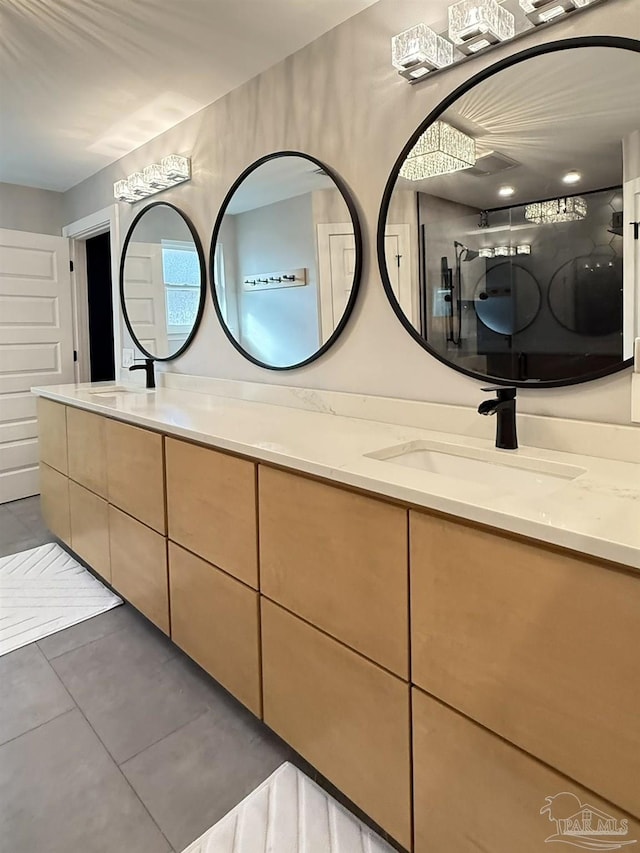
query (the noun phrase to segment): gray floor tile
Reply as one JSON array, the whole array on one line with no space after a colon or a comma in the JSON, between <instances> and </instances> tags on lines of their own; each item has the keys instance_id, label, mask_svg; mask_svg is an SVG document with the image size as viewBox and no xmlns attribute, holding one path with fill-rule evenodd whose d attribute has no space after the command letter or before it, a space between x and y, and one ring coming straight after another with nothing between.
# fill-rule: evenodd
<instances>
[{"instance_id":1,"label":"gray floor tile","mask_svg":"<svg viewBox=\"0 0 640 853\"><path fill-rule=\"evenodd\" d=\"M238 706L232 708L225 700L225 707L211 710L125 763L121 768L164 833L176 850L181 850L198 837L245 797L280 765L291 757L286 747L258 721Z\"/></svg>"},{"instance_id":2,"label":"gray floor tile","mask_svg":"<svg viewBox=\"0 0 640 853\"><path fill-rule=\"evenodd\" d=\"M53 659L51 664L115 760L121 763L202 714L207 709L207 692L203 685L177 655L177 650L160 634L145 633L138 628L128 628L90 643Z\"/></svg>"},{"instance_id":3,"label":"gray floor tile","mask_svg":"<svg viewBox=\"0 0 640 853\"><path fill-rule=\"evenodd\" d=\"M0 512L0 547L4 547L5 543L14 542L32 538L31 532L27 525L22 522L19 518L9 511Z\"/></svg>"},{"instance_id":4,"label":"gray floor tile","mask_svg":"<svg viewBox=\"0 0 640 853\"><path fill-rule=\"evenodd\" d=\"M167 853L171 848L78 710L74 710L0 747L0 834L2 849L14 853L81 853Z\"/></svg>"},{"instance_id":5,"label":"gray floor tile","mask_svg":"<svg viewBox=\"0 0 640 853\"><path fill-rule=\"evenodd\" d=\"M38 648L36 644L31 644L0 657L0 743L3 743L34 728L75 707L76 706L58 677Z\"/></svg>"},{"instance_id":6,"label":"gray floor tile","mask_svg":"<svg viewBox=\"0 0 640 853\"><path fill-rule=\"evenodd\" d=\"M38 645L46 658L50 660L89 643L126 628L138 629L142 633L155 631L144 618L133 608L128 605L124 604L64 630L38 641Z\"/></svg>"}]
</instances>

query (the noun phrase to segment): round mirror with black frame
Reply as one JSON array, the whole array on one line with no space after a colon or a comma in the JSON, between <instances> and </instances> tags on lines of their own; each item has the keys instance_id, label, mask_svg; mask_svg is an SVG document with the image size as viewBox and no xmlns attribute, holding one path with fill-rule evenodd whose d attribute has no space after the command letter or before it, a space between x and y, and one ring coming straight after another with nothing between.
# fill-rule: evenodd
<instances>
[{"instance_id":1,"label":"round mirror with black frame","mask_svg":"<svg viewBox=\"0 0 640 853\"><path fill-rule=\"evenodd\" d=\"M124 320L134 347L146 357L158 361L167 361L177 358L187 349L196 334L204 309L206 285L206 268L203 247L192 223L178 207L159 200L148 205L137 214L128 231L123 246L120 268L120 297Z\"/></svg>"},{"instance_id":2,"label":"round mirror with black frame","mask_svg":"<svg viewBox=\"0 0 640 853\"><path fill-rule=\"evenodd\" d=\"M215 309L227 336L235 348L254 364L273 370L288 370L308 364L326 352L341 333L353 308L360 282L362 263L362 237L356 206L343 181L326 165L310 155L293 151L281 151L262 157L243 171L226 195L214 227L210 252L210 286Z\"/></svg>"},{"instance_id":3,"label":"round mirror with black frame","mask_svg":"<svg viewBox=\"0 0 640 853\"><path fill-rule=\"evenodd\" d=\"M467 375L492 383L548 388L583 382L619 371L632 363L635 306L640 298L638 283L623 275L624 247L633 245L634 182L639 176L640 101L636 94L640 71L640 41L615 37L582 37L533 47L485 69L450 94L413 133L396 162L385 189L378 224L378 259L384 287L395 313L416 341L442 362Z\"/></svg>"}]
</instances>

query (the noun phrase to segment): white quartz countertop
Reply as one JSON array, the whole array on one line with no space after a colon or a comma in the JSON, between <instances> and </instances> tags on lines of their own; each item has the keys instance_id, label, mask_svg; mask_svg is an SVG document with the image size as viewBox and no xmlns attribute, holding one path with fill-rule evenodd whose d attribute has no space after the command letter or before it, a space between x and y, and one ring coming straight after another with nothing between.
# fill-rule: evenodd
<instances>
[{"instance_id":1,"label":"white quartz countertop","mask_svg":"<svg viewBox=\"0 0 640 853\"><path fill-rule=\"evenodd\" d=\"M265 403L174 389L101 392L99 385L80 384L33 388L37 395L168 434L184 438L395 499L640 569L640 464L523 446L516 451L500 451L509 461L531 465L559 463L585 469L576 479L561 480L550 494L541 494L534 488L503 489L492 482L473 482L368 457L372 452L414 441L439 442L456 445L462 451L493 451L493 443L484 439Z\"/></svg>"}]
</instances>

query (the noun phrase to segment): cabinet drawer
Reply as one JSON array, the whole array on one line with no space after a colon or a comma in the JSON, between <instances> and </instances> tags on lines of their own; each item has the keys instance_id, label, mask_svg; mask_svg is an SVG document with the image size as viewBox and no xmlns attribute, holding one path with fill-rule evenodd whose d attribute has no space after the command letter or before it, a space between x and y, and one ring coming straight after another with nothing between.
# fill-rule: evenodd
<instances>
[{"instance_id":1,"label":"cabinet drawer","mask_svg":"<svg viewBox=\"0 0 640 853\"><path fill-rule=\"evenodd\" d=\"M385 830L407 848L410 844L409 688L407 684L262 597L263 702L265 722L271 727Z\"/></svg>"},{"instance_id":2,"label":"cabinet drawer","mask_svg":"<svg viewBox=\"0 0 640 853\"><path fill-rule=\"evenodd\" d=\"M108 495L109 501L157 531L166 534L164 490L164 470L162 436L150 431L108 419L106 425L107 460L108 468Z\"/></svg>"},{"instance_id":3,"label":"cabinet drawer","mask_svg":"<svg viewBox=\"0 0 640 853\"><path fill-rule=\"evenodd\" d=\"M107 469L105 427L106 419L99 415L68 407L67 412L68 473L71 479L93 492L103 497L107 498Z\"/></svg>"},{"instance_id":4,"label":"cabinet drawer","mask_svg":"<svg viewBox=\"0 0 640 853\"><path fill-rule=\"evenodd\" d=\"M411 513L411 526L413 682L632 814L640 815L640 578L576 557L420 513Z\"/></svg>"},{"instance_id":5,"label":"cabinet drawer","mask_svg":"<svg viewBox=\"0 0 640 853\"><path fill-rule=\"evenodd\" d=\"M70 523L68 479L58 471L41 462L40 467L40 477L41 509L44 521L50 531L62 541L69 544L70 540Z\"/></svg>"},{"instance_id":6,"label":"cabinet drawer","mask_svg":"<svg viewBox=\"0 0 640 853\"><path fill-rule=\"evenodd\" d=\"M110 505L109 510L109 527L111 562L111 574L113 587L163 631L169 635L168 581L167 572L166 539L154 531Z\"/></svg>"},{"instance_id":7,"label":"cabinet drawer","mask_svg":"<svg viewBox=\"0 0 640 853\"><path fill-rule=\"evenodd\" d=\"M66 407L61 404L39 397L37 401L38 435L40 460L63 474L68 473L66 422Z\"/></svg>"},{"instance_id":8,"label":"cabinet drawer","mask_svg":"<svg viewBox=\"0 0 640 853\"><path fill-rule=\"evenodd\" d=\"M544 853L555 846L545 841L558 832L553 817L567 818L580 811L580 804L600 810L616 820L628 819L627 836L599 835L598 839L603 849L606 841L640 840L640 823L566 777L556 772L460 714L414 688L413 702L415 834L415 853L433 853L437 851L508 853ZM558 799L550 801L551 814L541 812L548 800L559 795ZM566 840L572 849L579 838L569 836ZM580 843L575 846L600 849L597 843L592 845ZM596 811L592 824L597 825L599 815ZM585 742L585 748L588 752L592 743Z\"/></svg>"},{"instance_id":9,"label":"cabinet drawer","mask_svg":"<svg viewBox=\"0 0 640 853\"><path fill-rule=\"evenodd\" d=\"M111 581L111 571L108 514L108 504L101 498L85 488L70 480L69 485L70 518L71 528L71 546L76 553L92 567L95 571L109 582Z\"/></svg>"},{"instance_id":10,"label":"cabinet drawer","mask_svg":"<svg viewBox=\"0 0 640 853\"><path fill-rule=\"evenodd\" d=\"M261 716L260 664L259 645L259 614L258 593L208 563L170 542L169 547L169 569L171 612L171 632L173 641L257 716Z\"/></svg>"},{"instance_id":11,"label":"cabinet drawer","mask_svg":"<svg viewBox=\"0 0 640 853\"><path fill-rule=\"evenodd\" d=\"M216 451L173 439L166 438L168 521L170 538L254 588L258 587L255 471L254 463Z\"/></svg>"},{"instance_id":12,"label":"cabinet drawer","mask_svg":"<svg viewBox=\"0 0 640 853\"><path fill-rule=\"evenodd\" d=\"M404 678L408 678L408 614L407 511L403 508L302 477L259 465L261 589L263 593L363 654Z\"/></svg>"}]
</instances>

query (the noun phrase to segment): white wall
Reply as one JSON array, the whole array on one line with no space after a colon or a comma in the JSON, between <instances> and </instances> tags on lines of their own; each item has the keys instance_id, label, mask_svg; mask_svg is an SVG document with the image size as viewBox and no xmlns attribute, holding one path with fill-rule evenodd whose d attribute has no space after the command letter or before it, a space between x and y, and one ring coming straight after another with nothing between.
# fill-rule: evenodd
<instances>
[{"instance_id":1,"label":"white wall","mask_svg":"<svg viewBox=\"0 0 640 853\"><path fill-rule=\"evenodd\" d=\"M63 210L63 197L62 193L5 183L0 183L0 228L4 228L60 236L62 227L64 223Z\"/></svg>"},{"instance_id":2,"label":"white wall","mask_svg":"<svg viewBox=\"0 0 640 853\"><path fill-rule=\"evenodd\" d=\"M388 305L378 273L375 244L378 211L384 186L398 153L419 123L448 93L486 65L538 43L589 34L640 37L640 3L636 0L611 0L542 31L535 31L513 45L506 45L411 88L390 65L390 36L417 22L443 21L448 0L383 0L338 27L294 55L65 194L65 222L70 222L111 203L113 182L172 151L192 154L193 180L160 196L180 206L195 224L207 247L219 206L236 176L259 156L281 149L301 149L325 161L341 175L355 196L361 212L365 238L365 259L362 289L352 317L340 340L322 359L294 372L271 372L252 365L234 349L219 326L209 297L201 330L187 353L167 368L179 372L472 405L482 400L481 384L441 365L408 336ZM521 411L624 423L630 422L630 371L580 386L546 390L524 389L518 394ZM121 205L122 235L140 205ZM630 97L637 95L637 82L629 81Z\"/></svg>"}]
</instances>

